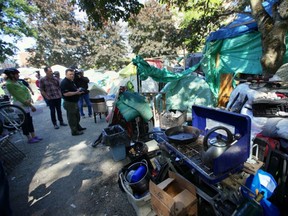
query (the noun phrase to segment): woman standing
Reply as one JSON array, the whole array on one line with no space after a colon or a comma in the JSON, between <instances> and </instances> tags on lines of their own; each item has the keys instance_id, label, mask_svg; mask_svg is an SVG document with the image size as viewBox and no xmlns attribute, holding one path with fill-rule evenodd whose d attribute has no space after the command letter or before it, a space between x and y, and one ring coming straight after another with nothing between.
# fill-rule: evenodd
<instances>
[{"instance_id":1,"label":"woman standing","mask_svg":"<svg viewBox=\"0 0 288 216\"><path fill-rule=\"evenodd\" d=\"M5 69L4 73L7 75L6 83L6 87L11 96L12 96L13 104L17 105L24 109L26 113L25 118L25 120L22 126L22 130L24 135L27 136L28 142L29 143L36 143L43 139L41 138L36 136L34 130L33 122L32 117L30 114L30 111L35 112L36 108L32 105L32 101L31 96L28 89L22 82L18 81L20 72L17 69L13 68L8 68L10 69Z\"/></svg>"}]
</instances>

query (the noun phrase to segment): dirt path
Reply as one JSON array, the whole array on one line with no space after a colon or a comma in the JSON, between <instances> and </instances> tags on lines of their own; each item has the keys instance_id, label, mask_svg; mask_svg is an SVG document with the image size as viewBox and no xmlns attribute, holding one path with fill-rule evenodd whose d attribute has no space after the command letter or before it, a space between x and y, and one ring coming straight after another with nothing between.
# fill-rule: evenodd
<instances>
[{"instance_id":1,"label":"dirt path","mask_svg":"<svg viewBox=\"0 0 288 216\"><path fill-rule=\"evenodd\" d=\"M42 141L36 144L27 144L26 141L21 141L19 134L13 135L13 142L19 149L25 153L26 157L13 171L8 177L10 186L10 198L14 216L32 216L45 215L49 216L86 215L108 215L131 216L136 215L131 205L129 204L125 193L120 190L117 182L118 178L118 172L129 160L114 162L108 147L101 144L92 149L91 145L96 139L101 132L107 125L105 119L97 117L96 125L93 118L80 119L82 127L86 127L85 134L80 136L71 136L69 127L62 127L58 130L54 129L51 123L48 107L42 104L43 112L33 117L35 127L37 135L43 137ZM63 117L66 122L66 113L63 109Z\"/></svg>"}]
</instances>

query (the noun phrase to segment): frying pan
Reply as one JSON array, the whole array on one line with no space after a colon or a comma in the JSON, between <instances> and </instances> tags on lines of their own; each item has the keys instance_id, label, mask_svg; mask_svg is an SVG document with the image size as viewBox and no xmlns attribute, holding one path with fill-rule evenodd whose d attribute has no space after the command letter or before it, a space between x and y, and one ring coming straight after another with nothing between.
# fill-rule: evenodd
<instances>
[{"instance_id":1,"label":"frying pan","mask_svg":"<svg viewBox=\"0 0 288 216\"><path fill-rule=\"evenodd\" d=\"M176 144L187 144L193 142L197 140L200 134L200 130L197 128L190 126L175 126L177 127L172 127L167 129L165 132L166 137L172 142Z\"/></svg>"}]
</instances>

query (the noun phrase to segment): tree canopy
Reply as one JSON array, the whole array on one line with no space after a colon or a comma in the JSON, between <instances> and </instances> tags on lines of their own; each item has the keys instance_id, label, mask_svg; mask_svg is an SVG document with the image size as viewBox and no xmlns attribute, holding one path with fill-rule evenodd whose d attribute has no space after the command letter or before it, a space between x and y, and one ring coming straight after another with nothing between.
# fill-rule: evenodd
<instances>
[{"instance_id":1,"label":"tree canopy","mask_svg":"<svg viewBox=\"0 0 288 216\"><path fill-rule=\"evenodd\" d=\"M26 23L26 15L32 14L35 18L39 14L41 16L36 18L43 21L42 23L32 19L31 24L36 25L39 35L37 50L34 50L38 59L50 62L53 58L62 60L63 55L73 57L78 61L89 53L96 53L88 46L93 46L86 41L95 33L99 39L103 38L105 30L109 29L111 24L121 20L130 22L130 27L138 28L130 38L134 52L143 53L141 49L145 48L147 53L149 46L141 46L144 31L140 34L142 38L139 41L141 24L143 17L137 21L136 15L143 9L144 14L144 5L137 0L95 0L91 1L83 0L52 0L48 1L32 0L20 0L15 1L9 0L0 2L0 22L2 35L11 35L17 38L23 36L36 36L36 32ZM167 35L163 36L162 32L156 30L155 25L152 24L160 14L156 13L150 15L147 13L152 22L145 26L150 37L156 39L162 37L161 43L164 42L167 46L168 37L173 39L171 43L175 46L180 43L185 44L186 48L191 52L198 51L205 41L206 36L221 25L226 21L228 16L244 10L238 10L246 6L251 6L252 10L251 16L257 21L259 31L262 33L262 39L263 55L261 59L263 70L263 74L274 74L283 62L283 56L286 50L284 34L285 36L288 28L287 20L288 14L287 5L287 0L279 0L274 2L273 17L266 13L262 6L262 0L238 1L236 5L234 1L228 0L199 0L195 1L181 0L160 0L161 3L166 4L165 8L172 11L173 8L177 8L176 15L185 14L179 26L181 30L179 34ZM84 36L83 32L87 25L83 25L73 18L74 8L75 3L79 9L85 11L90 22L89 25L97 31L92 34ZM4 60L8 56L13 54L15 47L13 44L0 39L0 60ZM116 39L110 40L120 49L124 48L121 37L116 35ZM58 8L61 13L55 12L53 4L58 4ZM53 54L47 55L47 46ZM95 65L101 61L94 58ZM157 50L165 50L167 47L160 49L157 44ZM149 33L151 27L155 35ZM174 32L171 27L167 32ZM137 27L135 20L140 24ZM81 44L76 39L81 39ZM88 61L92 62L93 56ZM75 54L80 52L82 56ZM40 13L35 13L38 9ZM165 23L164 27L169 27ZM103 29L101 34L99 29ZM104 49L99 49L98 53ZM36 3L36 6L30 3ZM64 61L69 62L66 58ZM62 45L66 43L66 47Z\"/></svg>"},{"instance_id":2,"label":"tree canopy","mask_svg":"<svg viewBox=\"0 0 288 216\"><path fill-rule=\"evenodd\" d=\"M83 0L72 0L73 5L74 4L78 4L79 8L87 13L87 15L92 24L97 28L101 28L109 22L116 22L120 21L120 19L127 22L131 15L138 14L143 6L138 0L95 0L91 1Z\"/></svg>"},{"instance_id":3,"label":"tree canopy","mask_svg":"<svg viewBox=\"0 0 288 216\"><path fill-rule=\"evenodd\" d=\"M17 48L15 45L18 39L22 38L24 36L28 36L36 37L36 31L28 25L27 26L27 21L25 15L36 13L37 9L31 5L25 0L5 0L7 1L0 0L0 37L1 35L0 42L0 62L4 62L8 58L14 55ZM3 39L4 35L10 37L11 41L4 41Z\"/></svg>"},{"instance_id":4,"label":"tree canopy","mask_svg":"<svg viewBox=\"0 0 288 216\"><path fill-rule=\"evenodd\" d=\"M129 20L129 43L132 48L132 52L143 57L157 57L165 55L172 55L176 54L176 48L178 44L174 44L175 38L178 33L173 23L172 14L164 7L155 1L148 1L142 9L138 15L133 15Z\"/></svg>"},{"instance_id":5,"label":"tree canopy","mask_svg":"<svg viewBox=\"0 0 288 216\"><path fill-rule=\"evenodd\" d=\"M75 7L70 4L68 0L59 0L53 1L49 0L45 1L39 0L32 0L39 9L40 13L31 16L31 25L34 25L39 33L35 47L28 50L32 54L29 62L34 66L38 67L45 65L61 64L67 67L74 65L84 68L95 67L104 67L108 69L119 69L122 65L127 52L123 43L123 39L120 35L120 30L115 24L113 28L110 24L105 25L102 29L98 29L84 20L77 20L75 14Z\"/></svg>"}]
</instances>

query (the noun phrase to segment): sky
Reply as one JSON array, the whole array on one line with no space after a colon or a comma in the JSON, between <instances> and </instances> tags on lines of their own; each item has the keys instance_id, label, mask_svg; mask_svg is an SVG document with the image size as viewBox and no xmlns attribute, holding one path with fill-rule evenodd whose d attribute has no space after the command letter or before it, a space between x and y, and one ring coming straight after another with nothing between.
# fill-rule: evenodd
<instances>
[{"instance_id":1,"label":"sky","mask_svg":"<svg viewBox=\"0 0 288 216\"><path fill-rule=\"evenodd\" d=\"M19 52L24 52L26 48L30 48L34 46L36 41L35 40L34 38L30 37L25 37L20 41L18 41L17 46L19 48Z\"/></svg>"}]
</instances>

